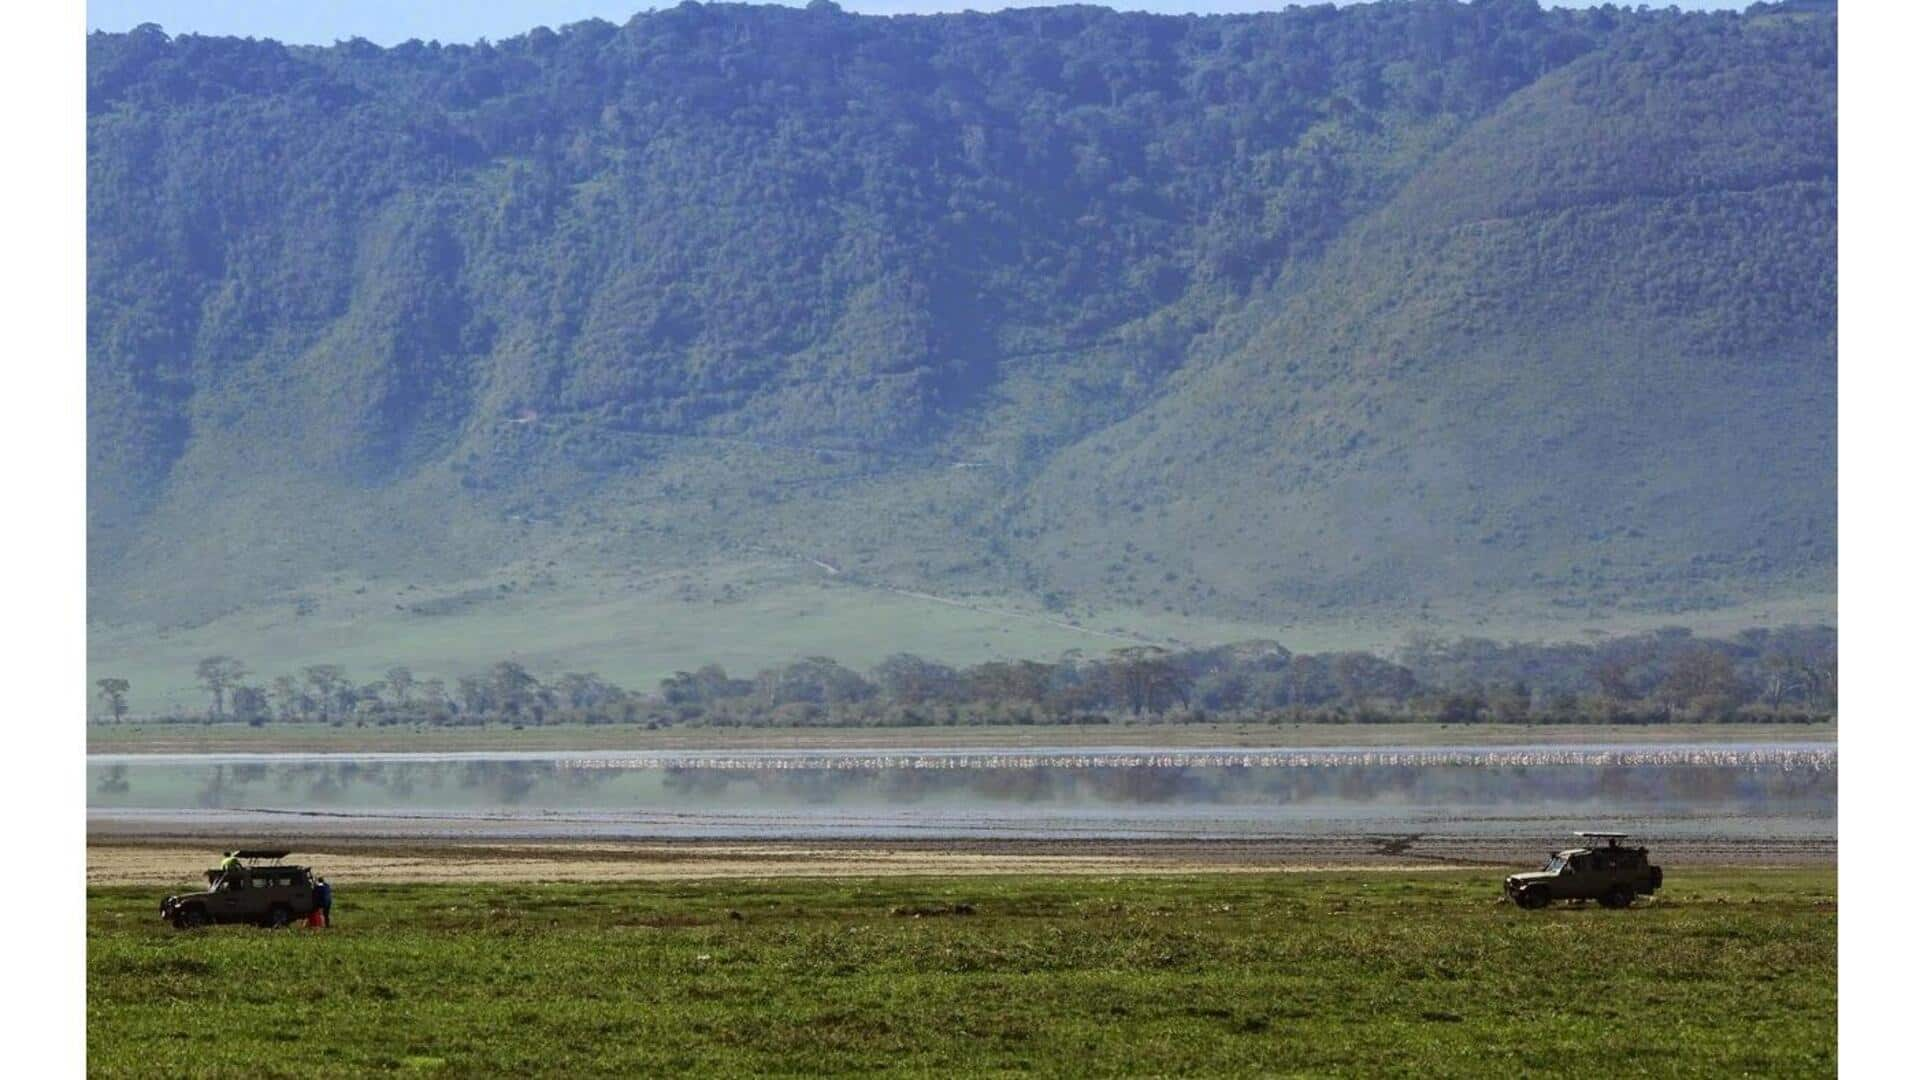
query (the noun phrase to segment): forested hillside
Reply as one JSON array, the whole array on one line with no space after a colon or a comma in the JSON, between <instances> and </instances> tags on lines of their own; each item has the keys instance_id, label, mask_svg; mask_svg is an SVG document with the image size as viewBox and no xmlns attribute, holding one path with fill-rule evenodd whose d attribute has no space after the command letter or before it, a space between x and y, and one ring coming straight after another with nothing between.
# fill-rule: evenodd
<instances>
[{"instance_id":1,"label":"forested hillside","mask_svg":"<svg viewBox=\"0 0 1920 1080\"><path fill-rule=\"evenodd\" d=\"M701 3L482 43L313 48L141 30L88 38L89 566L96 663L139 663L139 642L162 631L232 652L236 635L279 641L289 662L379 637L382 656L416 659L491 661L545 624L514 619L530 594L571 639L633 642L631 623L666 624L732 602L729 658L778 659L785 639L756 639L755 596L831 591L824 620L860 617L847 595L1016 613L1055 634L1204 643L1212 625L1277 631L1339 621L1442 629L1492 611L1577 629L1778 604L1802 615L1831 603L1835 560L1836 28L1830 11L1674 14L1433 1L1168 18L1082 7L907 18ZM850 662L913 647L911 613Z\"/></svg>"}]
</instances>

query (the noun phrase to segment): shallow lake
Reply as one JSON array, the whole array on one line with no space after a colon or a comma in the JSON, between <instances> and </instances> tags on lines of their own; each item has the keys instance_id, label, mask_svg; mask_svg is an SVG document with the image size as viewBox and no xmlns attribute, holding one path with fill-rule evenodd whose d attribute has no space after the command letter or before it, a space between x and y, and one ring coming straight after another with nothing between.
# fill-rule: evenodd
<instances>
[{"instance_id":1,"label":"shallow lake","mask_svg":"<svg viewBox=\"0 0 1920 1080\"><path fill-rule=\"evenodd\" d=\"M1157 838L1335 834L1443 827L1461 833L1613 826L1671 836L1834 838L1837 796L1837 752L1831 744L1229 750L1045 749L940 751L465 753L90 755L87 764L90 820L126 827L212 826L281 831L339 831L659 837L1153 837Z\"/></svg>"}]
</instances>

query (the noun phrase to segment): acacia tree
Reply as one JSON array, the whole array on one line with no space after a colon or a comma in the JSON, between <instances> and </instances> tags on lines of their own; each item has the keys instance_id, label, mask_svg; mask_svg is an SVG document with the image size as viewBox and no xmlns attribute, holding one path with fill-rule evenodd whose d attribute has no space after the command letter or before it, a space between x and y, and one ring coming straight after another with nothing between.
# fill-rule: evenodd
<instances>
[{"instance_id":1,"label":"acacia tree","mask_svg":"<svg viewBox=\"0 0 1920 1080\"><path fill-rule=\"evenodd\" d=\"M899 653L886 658L871 670L872 680L889 700L897 704L916 705L935 700L948 700L955 696L958 681L956 672L950 666L905 653Z\"/></svg>"},{"instance_id":2,"label":"acacia tree","mask_svg":"<svg viewBox=\"0 0 1920 1080\"><path fill-rule=\"evenodd\" d=\"M457 677L457 693L462 712L470 717L480 717L487 711L491 703L487 679L481 676L469 674Z\"/></svg>"},{"instance_id":3,"label":"acacia tree","mask_svg":"<svg viewBox=\"0 0 1920 1080\"><path fill-rule=\"evenodd\" d=\"M724 698L747 696L755 692L756 682L729 677L723 667L717 664L708 664L693 672L678 671L660 683L661 697L669 704L708 704Z\"/></svg>"},{"instance_id":4,"label":"acacia tree","mask_svg":"<svg viewBox=\"0 0 1920 1080\"><path fill-rule=\"evenodd\" d=\"M510 716L517 717L533 702L539 685L538 680L518 662L502 660L495 663L488 671L487 685L494 707Z\"/></svg>"},{"instance_id":5,"label":"acacia tree","mask_svg":"<svg viewBox=\"0 0 1920 1080\"><path fill-rule=\"evenodd\" d=\"M1350 703L1359 704L1378 699L1404 701L1418 691L1418 682L1408 668L1365 652L1346 652L1335 655L1331 665L1331 676L1342 699Z\"/></svg>"},{"instance_id":6,"label":"acacia tree","mask_svg":"<svg viewBox=\"0 0 1920 1080\"><path fill-rule=\"evenodd\" d=\"M130 682L124 678L109 677L96 680L98 696L102 704L115 721L122 719L127 711L126 695L130 689Z\"/></svg>"},{"instance_id":7,"label":"acacia tree","mask_svg":"<svg viewBox=\"0 0 1920 1080\"><path fill-rule=\"evenodd\" d=\"M437 678L429 678L420 683L420 697L424 710L438 721L443 719L449 707L449 698L444 680Z\"/></svg>"},{"instance_id":8,"label":"acacia tree","mask_svg":"<svg viewBox=\"0 0 1920 1080\"><path fill-rule=\"evenodd\" d=\"M1185 704L1189 698L1192 684L1191 679L1172 662L1169 650L1156 646L1136 646L1114 650L1110 664L1110 670L1117 694L1134 715L1139 715L1143 710L1156 715L1166 710L1175 699Z\"/></svg>"},{"instance_id":9,"label":"acacia tree","mask_svg":"<svg viewBox=\"0 0 1920 1080\"><path fill-rule=\"evenodd\" d=\"M593 672L567 672L560 677L554 688L560 702L569 708L579 711L598 709L617 703L625 694L619 687Z\"/></svg>"},{"instance_id":10,"label":"acacia tree","mask_svg":"<svg viewBox=\"0 0 1920 1080\"><path fill-rule=\"evenodd\" d=\"M211 694L212 704L211 714L217 718L225 715L227 692L248 673L240 662L228 656L219 655L202 659L196 667L197 680Z\"/></svg>"},{"instance_id":11,"label":"acacia tree","mask_svg":"<svg viewBox=\"0 0 1920 1080\"><path fill-rule=\"evenodd\" d=\"M1728 712L1739 702L1741 688L1735 668L1730 658L1720 651L1702 646L1690 649L1677 657L1660 688L1660 698L1676 707L1690 709L1701 715L1714 715Z\"/></svg>"},{"instance_id":12,"label":"acacia tree","mask_svg":"<svg viewBox=\"0 0 1920 1080\"><path fill-rule=\"evenodd\" d=\"M1286 705L1295 707L1322 705L1338 699L1339 687L1333 675L1333 664L1322 654L1295 654L1284 670L1284 696Z\"/></svg>"},{"instance_id":13,"label":"acacia tree","mask_svg":"<svg viewBox=\"0 0 1920 1080\"><path fill-rule=\"evenodd\" d=\"M386 671L385 680L396 707L404 710L410 706L412 690L415 681L413 673L409 667L402 665L397 665Z\"/></svg>"},{"instance_id":14,"label":"acacia tree","mask_svg":"<svg viewBox=\"0 0 1920 1080\"><path fill-rule=\"evenodd\" d=\"M235 718L256 726L263 724L270 714L268 694L260 688L246 685L237 685L231 688L231 703Z\"/></svg>"},{"instance_id":15,"label":"acacia tree","mask_svg":"<svg viewBox=\"0 0 1920 1080\"><path fill-rule=\"evenodd\" d=\"M1041 705L1047 703L1053 684L1055 672L1054 666L1030 660L990 661L971 667L961 677L970 697L991 702Z\"/></svg>"},{"instance_id":16,"label":"acacia tree","mask_svg":"<svg viewBox=\"0 0 1920 1080\"><path fill-rule=\"evenodd\" d=\"M1788 696L1807 685L1801 678L1800 666L1792 657L1778 653L1770 653L1762 659L1760 689L1761 700L1769 707L1779 708Z\"/></svg>"},{"instance_id":17,"label":"acacia tree","mask_svg":"<svg viewBox=\"0 0 1920 1080\"><path fill-rule=\"evenodd\" d=\"M1815 704L1834 709L1838 708L1838 651L1830 650L1804 665L1802 670Z\"/></svg>"},{"instance_id":18,"label":"acacia tree","mask_svg":"<svg viewBox=\"0 0 1920 1080\"><path fill-rule=\"evenodd\" d=\"M308 666L302 672L305 681L312 690L314 699L318 702L323 719L330 719L335 710L342 690L348 687L345 670L339 665L325 664Z\"/></svg>"},{"instance_id":19,"label":"acacia tree","mask_svg":"<svg viewBox=\"0 0 1920 1080\"><path fill-rule=\"evenodd\" d=\"M291 721L297 717L304 720L309 710L310 700L306 694L301 691L298 681L293 676L284 674L274 678L269 692L278 718L284 721Z\"/></svg>"},{"instance_id":20,"label":"acacia tree","mask_svg":"<svg viewBox=\"0 0 1920 1080\"><path fill-rule=\"evenodd\" d=\"M764 669L758 676L758 689L765 706L772 707L793 703L815 703L829 708L865 700L872 695L873 687L861 676L830 658L814 655L781 667Z\"/></svg>"}]
</instances>

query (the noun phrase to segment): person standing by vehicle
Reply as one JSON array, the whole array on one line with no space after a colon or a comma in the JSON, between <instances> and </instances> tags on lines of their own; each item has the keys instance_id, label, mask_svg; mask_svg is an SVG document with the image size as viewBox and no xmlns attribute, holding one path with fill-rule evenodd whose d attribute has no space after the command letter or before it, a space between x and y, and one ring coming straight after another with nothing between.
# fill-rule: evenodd
<instances>
[{"instance_id":1,"label":"person standing by vehicle","mask_svg":"<svg viewBox=\"0 0 1920 1080\"><path fill-rule=\"evenodd\" d=\"M314 901L316 909L320 911L325 926L331 927L333 920L331 911L332 901L332 888L324 877L318 877L314 886Z\"/></svg>"}]
</instances>

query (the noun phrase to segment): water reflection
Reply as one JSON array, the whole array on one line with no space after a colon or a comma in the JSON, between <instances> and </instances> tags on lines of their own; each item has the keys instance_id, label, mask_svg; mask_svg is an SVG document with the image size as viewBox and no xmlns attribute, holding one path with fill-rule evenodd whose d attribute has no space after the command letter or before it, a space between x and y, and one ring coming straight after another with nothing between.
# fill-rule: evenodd
<instances>
[{"instance_id":1,"label":"water reflection","mask_svg":"<svg viewBox=\"0 0 1920 1080\"><path fill-rule=\"evenodd\" d=\"M1837 759L1832 749L1523 749L1498 751L1134 752L1129 753L657 755L602 757L472 755L106 758L89 761L89 806L96 809L440 812L580 810L814 812L872 807L908 807L1018 816L1019 809L1168 811L1291 807L1532 808L1589 805L1664 813L1785 814L1828 820L1836 811Z\"/></svg>"}]
</instances>

